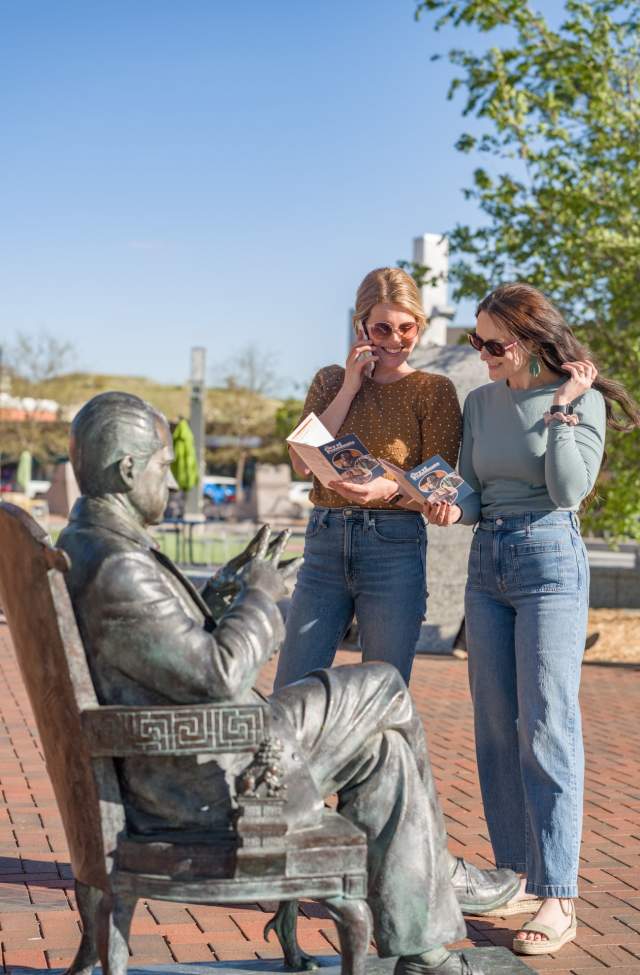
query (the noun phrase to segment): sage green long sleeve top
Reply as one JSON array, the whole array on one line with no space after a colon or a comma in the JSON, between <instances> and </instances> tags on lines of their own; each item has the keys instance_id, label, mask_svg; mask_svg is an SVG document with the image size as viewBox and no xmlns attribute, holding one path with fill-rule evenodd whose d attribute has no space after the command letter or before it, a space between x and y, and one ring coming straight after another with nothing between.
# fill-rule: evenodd
<instances>
[{"instance_id":1,"label":"sage green long sleeve top","mask_svg":"<svg viewBox=\"0 0 640 975\"><path fill-rule=\"evenodd\" d=\"M603 456L606 423L604 399L599 391L591 389L572 403L580 422L575 427L555 420L547 428L542 416L551 406L555 392L566 380L560 377L551 384L528 390L510 388L505 381L492 382L471 392L466 400L463 417L463 433L459 471L475 492L461 502L463 524L474 524L483 516L557 510L576 510L594 485Z\"/></svg>"}]
</instances>

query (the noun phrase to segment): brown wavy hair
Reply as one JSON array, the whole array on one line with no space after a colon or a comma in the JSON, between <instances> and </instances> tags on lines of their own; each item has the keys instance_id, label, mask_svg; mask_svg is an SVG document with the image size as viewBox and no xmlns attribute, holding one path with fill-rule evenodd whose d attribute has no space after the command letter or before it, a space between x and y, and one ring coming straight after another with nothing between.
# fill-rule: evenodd
<instances>
[{"instance_id":1,"label":"brown wavy hair","mask_svg":"<svg viewBox=\"0 0 640 975\"><path fill-rule=\"evenodd\" d=\"M588 348L578 340L560 312L544 294L529 284L517 282L499 286L482 300L476 310L476 317L481 312L488 314L497 325L514 337L530 344L531 349L554 374L567 377L568 373L560 367L564 362L589 360L594 363L599 372L592 386L601 393L605 401L607 425L616 430L628 431L640 426L640 407L629 394L621 383L601 375L598 365ZM614 412L614 403L618 406L622 414Z\"/></svg>"}]
</instances>

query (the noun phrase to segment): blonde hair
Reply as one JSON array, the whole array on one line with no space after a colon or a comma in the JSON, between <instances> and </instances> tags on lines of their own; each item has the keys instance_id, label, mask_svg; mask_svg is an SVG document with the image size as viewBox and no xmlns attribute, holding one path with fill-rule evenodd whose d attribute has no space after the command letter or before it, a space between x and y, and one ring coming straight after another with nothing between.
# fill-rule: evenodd
<instances>
[{"instance_id":1,"label":"blonde hair","mask_svg":"<svg viewBox=\"0 0 640 975\"><path fill-rule=\"evenodd\" d=\"M372 270L365 276L358 289L356 296L356 305L353 317L353 327L357 331L359 327L365 325L373 307L378 304L386 303L399 305L413 316L419 327L418 335L423 332L426 326L426 319L418 287L414 279L401 268L386 267Z\"/></svg>"}]
</instances>

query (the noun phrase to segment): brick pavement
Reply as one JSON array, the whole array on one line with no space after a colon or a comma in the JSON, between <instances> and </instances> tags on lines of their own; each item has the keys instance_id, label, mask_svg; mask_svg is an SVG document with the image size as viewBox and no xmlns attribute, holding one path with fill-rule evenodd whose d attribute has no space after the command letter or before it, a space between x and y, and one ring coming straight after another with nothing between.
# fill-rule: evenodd
<instances>
[{"instance_id":1,"label":"brick pavement","mask_svg":"<svg viewBox=\"0 0 640 975\"><path fill-rule=\"evenodd\" d=\"M585 666L582 696L586 732L587 762L586 813L581 862L581 898L578 903L579 933L577 942L564 948L557 956L526 960L532 968L557 975L594 975L607 969L625 975L640 975L640 743L637 723L640 703L640 668L625 666ZM5 625L0 623L0 935L4 970L62 968L70 962L80 934L64 837L33 723ZM471 714L464 664L449 657L418 657L411 688L427 727L433 766L454 852L481 864L491 864L491 851L482 814L475 768ZM265 903L236 906L203 907L152 901L139 903L132 926L132 964L145 965L280 957L277 942L264 943L261 932L273 906ZM305 904L299 926L301 943L306 950L320 955L335 955L337 944L334 926L319 905ZM508 945L520 919L469 920L467 945ZM342 652L338 662L352 662L358 658L352 653ZM263 687L267 691L274 666L265 669Z\"/></svg>"}]
</instances>

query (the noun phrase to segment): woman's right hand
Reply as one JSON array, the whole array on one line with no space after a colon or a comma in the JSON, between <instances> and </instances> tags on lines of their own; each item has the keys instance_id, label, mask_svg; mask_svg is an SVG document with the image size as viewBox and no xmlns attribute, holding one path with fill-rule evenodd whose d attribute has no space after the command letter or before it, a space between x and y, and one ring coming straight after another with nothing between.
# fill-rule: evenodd
<instances>
[{"instance_id":1,"label":"woman's right hand","mask_svg":"<svg viewBox=\"0 0 640 975\"><path fill-rule=\"evenodd\" d=\"M462 509L456 504L450 504L447 502L441 502L431 503L425 500L424 505L423 512L429 524L437 525L443 527L447 527L458 522L462 515Z\"/></svg>"},{"instance_id":2,"label":"woman's right hand","mask_svg":"<svg viewBox=\"0 0 640 975\"><path fill-rule=\"evenodd\" d=\"M363 341L357 341L352 347L346 360L343 386L352 396L356 395L360 388L365 374L365 370L368 364L377 362L378 358L375 354L371 356L367 356L362 353L374 352L375 348L369 341Z\"/></svg>"}]
</instances>

